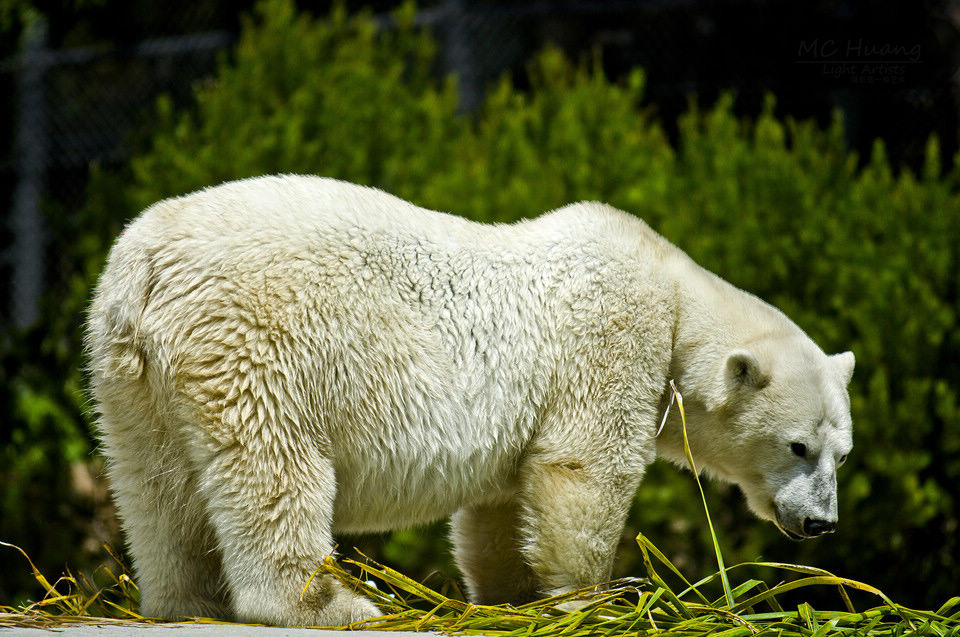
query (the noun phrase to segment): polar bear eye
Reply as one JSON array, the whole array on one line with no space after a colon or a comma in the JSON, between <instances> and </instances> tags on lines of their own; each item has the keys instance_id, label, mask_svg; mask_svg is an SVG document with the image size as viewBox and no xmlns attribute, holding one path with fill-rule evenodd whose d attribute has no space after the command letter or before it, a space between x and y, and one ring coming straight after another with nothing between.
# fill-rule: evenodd
<instances>
[{"instance_id":1,"label":"polar bear eye","mask_svg":"<svg viewBox=\"0 0 960 637\"><path fill-rule=\"evenodd\" d=\"M843 465L845 462L847 458L847 454L843 454L839 459L837 465L838 467Z\"/></svg>"},{"instance_id":2,"label":"polar bear eye","mask_svg":"<svg viewBox=\"0 0 960 637\"><path fill-rule=\"evenodd\" d=\"M807 450L806 445L801 443L795 442L791 444L791 451L796 455L802 458L806 458Z\"/></svg>"}]
</instances>

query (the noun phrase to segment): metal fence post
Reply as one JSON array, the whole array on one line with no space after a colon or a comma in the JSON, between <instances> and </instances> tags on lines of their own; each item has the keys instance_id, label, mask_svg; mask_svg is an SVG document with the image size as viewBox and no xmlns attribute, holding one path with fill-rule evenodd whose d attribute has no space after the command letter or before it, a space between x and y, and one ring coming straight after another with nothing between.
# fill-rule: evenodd
<instances>
[{"instance_id":1,"label":"metal fence post","mask_svg":"<svg viewBox=\"0 0 960 637\"><path fill-rule=\"evenodd\" d=\"M13 323L20 328L28 327L39 319L39 303L43 287L45 234L41 208L46 167L47 139L44 81L46 62L47 23L43 17L36 16L27 24L23 38L17 84L18 91L16 140L18 175L11 217L12 244L10 254L12 265L11 307Z\"/></svg>"},{"instance_id":2,"label":"metal fence post","mask_svg":"<svg viewBox=\"0 0 960 637\"><path fill-rule=\"evenodd\" d=\"M444 46L444 59L447 71L457 75L460 97L459 109L465 112L473 110L480 105L483 96L478 76L473 39L473 32L467 0L449 0L445 3Z\"/></svg>"}]
</instances>

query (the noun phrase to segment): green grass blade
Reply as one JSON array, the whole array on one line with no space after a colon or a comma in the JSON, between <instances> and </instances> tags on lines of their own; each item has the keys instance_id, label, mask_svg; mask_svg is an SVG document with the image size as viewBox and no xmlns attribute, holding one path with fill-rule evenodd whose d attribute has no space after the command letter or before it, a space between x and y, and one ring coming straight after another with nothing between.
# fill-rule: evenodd
<instances>
[{"instance_id":1,"label":"green grass blade","mask_svg":"<svg viewBox=\"0 0 960 637\"><path fill-rule=\"evenodd\" d=\"M950 599L936 611L936 615L960 620L960 596L957 596ZM952 610L956 611L949 615L946 614Z\"/></svg>"},{"instance_id":2,"label":"green grass blade","mask_svg":"<svg viewBox=\"0 0 960 637\"><path fill-rule=\"evenodd\" d=\"M624 635L651 637L741 637L764 635L787 637L826 637L832 635L856 637L899 637L903 635L928 635L932 637L960 637L960 597L951 598L935 612L910 609L896 604L874 586L840 577L820 568L775 562L737 563L691 585L676 568L642 533L637 540L653 586L640 590L637 578L620 579L603 587L591 587L520 606L471 604L455 599L373 561L343 560L360 571L359 578L331 558L318 571L332 574L351 590L370 597L388 614L350 625L347 629L406 631L423 630L438 633L488 635L498 637L617 637ZM136 613L138 590L124 569L117 576L107 567L90 575L69 572L52 583L30 564L44 597L17 609L0 606L0 627L56 627L73 623L121 624L131 621L159 622ZM747 579L710 604L701 592L701 586L745 566L770 568L801 574L799 579L769 587L760 579ZM789 613L781 607L776 596L811 586L841 589L848 611L818 611L805 602ZM848 589L864 591L879 597L884 604L863 612L849 612ZM659 559L689 587L678 596L658 575L653 563ZM560 610L559 605L573 601L580 606L576 611ZM189 618L190 622L223 624L227 622L205 618ZM758 613L752 609L766 603L774 610ZM702 602L682 600L683 595L697 594ZM369 583L368 577L383 583L384 592Z\"/></svg>"},{"instance_id":3,"label":"green grass blade","mask_svg":"<svg viewBox=\"0 0 960 637\"><path fill-rule=\"evenodd\" d=\"M788 591L810 586L826 585L831 586L845 586L877 595L896 612L900 613L900 608L878 589L872 586L854 580L833 576L816 575L789 582L783 583L740 602L730 608L731 612L737 613L758 603L765 601L771 597Z\"/></svg>"},{"instance_id":4,"label":"green grass blade","mask_svg":"<svg viewBox=\"0 0 960 637\"><path fill-rule=\"evenodd\" d=\"M734 606L735 602L727 575L719 543L710 515L705 495L689 445L682 396L671 379L670 386L675 395L681 419L684 449L686 457L692 471L700 493L717 561L728 610Z\"/></svg>"},{"instance_id":5,"label":"green grass blade","mask_svg":"<svg viewBox=\"0 0 960 637\"><path fill-rule=\"evenodd\" d=\"M685 618L689 618L693 615L687 608L685 603L676 596L672 590L659 576L655 569L651 560L645 544L648 540L640 533L638 536L638 543L648 575L652 582L658 586L664 593L670 601L674 609ZM639 541L642 537L644 542Z\"/></svg>"},{"instance_id":6,"label":"green grass blade","mask_svg":"<svg viewBox=\"0 0 960 637\"><path fill-rule=\"evenodd\" d=\"M687 579L665 555L647 538L642 533L638 533L636 540L642 550L647 551L655 557L662 563L684 583L688 587L675 597L682 599L685 594L692 592L696 594L704 604L709 604L708 600L701 592L698 587L701 583L691 584ZM652 569L652 564L648 570Z\"/></svg>"}]
</instances>

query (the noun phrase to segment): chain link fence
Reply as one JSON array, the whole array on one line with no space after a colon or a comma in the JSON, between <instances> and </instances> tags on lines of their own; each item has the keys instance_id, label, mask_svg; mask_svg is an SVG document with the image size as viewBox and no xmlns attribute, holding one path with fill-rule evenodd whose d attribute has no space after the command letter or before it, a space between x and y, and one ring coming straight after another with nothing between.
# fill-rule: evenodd
<instances>
[{"instance_id":1,"label":"chain link fence","mask_svg":"<svg viewBox=\"0 0 960 637\"><path fill-rule=\"evenodd\" d=\"M949 154L956 146L955 61L960 51L953 39L960 13L957 1L928 6L915 3L912 13L928 19L924 28L908 27L909 20L871 10L869 21L846 3L829 3L814 9L770 2L697 2L690 0L647 0L492 2L443 0L422 4L418 20L435 31L441 46L442 71L458 74L462 109L469 111L481 104L485 87L506 71L522 84L525 60L550 41L575 56L598 49L611 76L640 64L648 70L648 95L668 129L692 94L711 101L722 90L735 88L744 113L756 112L766 91L779 95L780 110L802 117L827 117L832 107L845 112L851 145L866 147L875 136L887 136L894 158L912 161L930 133L939 134ZM226 29L145 40L125 47L50 49L44 22L38 21L25 32L19 54L0 65L0 109L8 113L8 128L0 138L0 200L8 218L0 237L5 248L0 280L5 284L0 321L25 328L39 320L39 299L55 274L48 271L48 253L61 238L46 236L45 214L68 214L81 204L91 164L116 165L130 156L132 136L146 124L158 94L170 94L179 105L189 104L193 85L214 72L218 55L230 46L237 34ZM826 41L850 56L863 49L863 40L884 48L879 62L902 62L890 51L921 51L890 85L866 85L852 76L831 76L824 64L838 60L802 59L826 51ZM381 23L387 28L391 20L382 14Z\"/></svg>"},{"instance_id":2,"label":"chain link fence","mask_svg":"<svg viewBox=\"0 0 960 637\"><path fill-rule=\"evenodd\" d=\"M166 92L186 103L192 82L213 72L217 52L230 45L234 34L220 31L143 41L129 50L102 50L91 48L51 50L46 47L46 25L41 21L28 26L20 57L1 66L2 82L16 98L14 113L15 130L10 147L0 163L0 183L9 213L6 281L9 306L5 318L24 328L38 320L38 302L48 275L43 266L50 238L45 235L44 213L75 209L82 202L87 175L91 164L115 165L129 156L131 135L142 124L157 96Z\"/></svg>"}]
</instances>

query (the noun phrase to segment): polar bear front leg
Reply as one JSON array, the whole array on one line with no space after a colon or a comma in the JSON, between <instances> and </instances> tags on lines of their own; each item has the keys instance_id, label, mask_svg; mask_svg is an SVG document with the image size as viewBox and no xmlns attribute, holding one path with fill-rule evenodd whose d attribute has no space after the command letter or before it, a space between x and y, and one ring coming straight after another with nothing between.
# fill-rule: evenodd
<instances>
[{"instance_id":1,"label":"polar bear front leg","mask_svg":"<svg viewBox=\"0 0 960 637\"><path fill-rule=\"evenodd\" d=\"M616 548L622 532L631 501L642 476L642 471L634 473L614 473L600 463L594 465L578 460L554 461L531 460L524 473L521 494L522 507L520 532L523 542L521 550L540 583L542 593L549 596L564 593L609 581Z\"/></svg>"},{"instance_id":2,"label":"polar bear front leg","mask_svg":"<svg viewBox=\"0 0 960 637\"><path fill-rule=\"evenodd\" d=\"M352 593L330 575L315 574L334 549L331 528L336 484L332 462L310 445L259 447L249 444L238 444L219 451L204 473L202 483L208 499L213 524L223 554L223 572L229 588L235 616L240 621L285 626L340 626L381 614L372 602Z\"/></svg>"},{"instance_id":3,"label":"polar bear front leg","mask_svg":"<svg viewBox=\"0 0 960 637\"><path fill-rule=\"evenodd\" d=\"M536 599L538 591L537 581L532 570L521 553L521 542L519 534L520 504L512 498L504 502L479 504L461 509L451 519L455 561L465 579L469 598L473 603L488 604L510 603L521 604Z\"/></svg>"}]
</instances>

